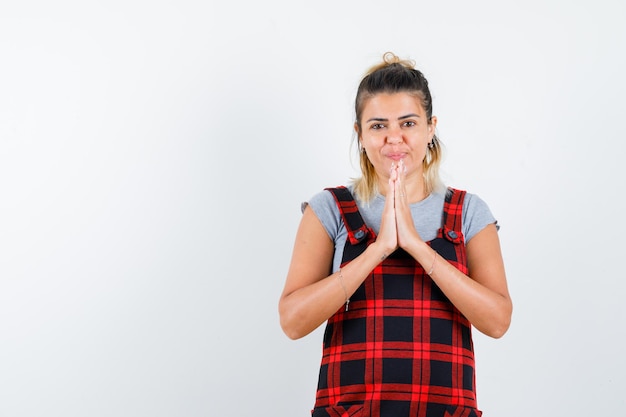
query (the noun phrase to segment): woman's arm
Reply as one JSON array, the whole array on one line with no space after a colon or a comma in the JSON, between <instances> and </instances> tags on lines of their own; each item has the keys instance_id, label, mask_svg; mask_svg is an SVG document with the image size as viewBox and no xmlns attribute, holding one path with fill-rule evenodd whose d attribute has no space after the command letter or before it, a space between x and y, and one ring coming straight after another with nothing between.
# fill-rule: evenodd
<instances>
[{"instance_id":1,"label":"woman's arm","mask_svg":"<svg viewBox=\"0 0 626 417\"><path fill-rule=\"evenodd\" d=\"M474 236L467 244L466 250L469 270L469 276L464 274L448 262L422 241L415 242L408 251L428 271L434 263L433 269L430 275L433 280L448 298L471 323L476 328L483 333L494 338L502 337L509 328L512 314L512 302L508 291L505 272L497 230L495 224L490 224Z\"/></svg>"},{"instance_id":2,"label":"woman's arm","mask_svg":"<svg viewBox=\"0 0 626 417\"><path fill-rule=\"evenodd\" d=\"M292 339L298 339L310 333L318 327L346 303L346 293L351 296L381 260L395 249L393 240L384 238L390 233L380 233L376 242L370 244L363 253L341 269L343 287L338 273L331 274L334 251L334 244L312 209L308 205L303 214L296 236L291 261L282 295L279 301L280 324L286 335Z\"/></svg>"},{"instance_id":3,"label":"woman's arm","mask_svg":"<svg viewBox=\"0 0 626 417\"><path fill-rule=\"evenodd\" d=\"M466 248L469 275L465 275L441 256L421 239L415 228L409 206L406 199L404 179L397 167L392 176L393 182L390 187L395 203L395 211L399 246L406 250L414 259L422 265L431 278L461 313L470 321L473 326L486 335L496 338L502 337L509 328L512 312L512 302L508 291L505 272L496 225L488 225L470 239Z\"/></svg>"}]
</instances>

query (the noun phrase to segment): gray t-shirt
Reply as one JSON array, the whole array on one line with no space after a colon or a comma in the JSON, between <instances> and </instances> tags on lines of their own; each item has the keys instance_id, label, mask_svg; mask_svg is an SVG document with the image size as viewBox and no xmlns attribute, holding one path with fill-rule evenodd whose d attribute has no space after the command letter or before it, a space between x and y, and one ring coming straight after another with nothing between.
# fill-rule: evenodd
<instances>
[{"instance_id":1,"label":"gray t-shirt","mask_svg":"<svg viewBox=\"0 0 626 417\"><path fill-rule=\"evenodd\" d=\"M308 202L303 203L302 210L309 204L322 224L335 245L333 265L333 271L338 270L341 263L347 232L334 198L330 191L323 190L312 197ZM409 205L417 232L424 241L429 241L435 239L438 231L442 226L445 193L432 192L425 200ZM466 193L463 207L462 230L466 243L481 230L489 224L497 223L486 203L476 195ZM380 226L385 197L379 194L367 204L355 198L360 213L368 227L378 233ZM348 187L354 196L353 187Z\"/></svg>"}]
</instances>

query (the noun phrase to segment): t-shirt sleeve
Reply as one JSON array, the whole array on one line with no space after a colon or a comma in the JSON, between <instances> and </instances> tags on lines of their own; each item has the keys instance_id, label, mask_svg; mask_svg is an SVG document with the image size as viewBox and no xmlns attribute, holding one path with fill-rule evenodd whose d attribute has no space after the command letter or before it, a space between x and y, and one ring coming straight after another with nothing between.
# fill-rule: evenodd
<instances>
[{"instance_id":1,"label":"t-shirt sleeve","mask_svg":"<svg viewBox=\"0 0 626 417\"><path fill-rule=\"evenodd\" d=\"M332 241L334 241L339 233L339 230L342 224L341 216L331 191L324 190L314 195L308 202L302 203L301 207L302 213L307 205L310 206L326 230Z\"/></svg>"},{"instance_id":2,"label":"t-shirt sleeve","mask_svg":"<svg viewBox=\"0 0 626 417\"><path fill-rule=\"evenodd\" d=\"M486 203L479 197L473 194L467 193L464 202L463 232L465 236L465 241L468 242L474 236L488 225L491 224L495 224L499 228L497 222Z\"/></svg>"}]
</instances>

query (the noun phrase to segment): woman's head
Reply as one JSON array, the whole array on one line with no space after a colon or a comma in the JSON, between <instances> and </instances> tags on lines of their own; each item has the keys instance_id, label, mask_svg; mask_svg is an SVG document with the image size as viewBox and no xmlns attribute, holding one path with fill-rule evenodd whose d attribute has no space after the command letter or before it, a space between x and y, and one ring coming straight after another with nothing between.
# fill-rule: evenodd
<instances>
[{"instance_id":1,"label":"woman's head","mask_svg":"<svg viewBox=\"0 0 626 417\"><path fill-rule=\"evenodd\" d=\"M355 130L358 136L360 155L360 163L363 176L355 182L356 190L359 197L365 200L370 200L377 191L378 176L373 164L362 146L364 123L363 116L364 110L372 98L382 94L389 95L400 93L405 93L415 98L423 109L428 123L434 125L432 99L427 80L421 72L414 68L414 62L402 60L392 53L388 52L384 54L382 62L370 68L360 83L357 92L355 102ZM433 134L432 139L425 150L425 155L422 162L423 174L426 192L429 193L441 186L438 171L441 160L442 152L441 145L437 137Z\"/></svg>"}]
</instances>

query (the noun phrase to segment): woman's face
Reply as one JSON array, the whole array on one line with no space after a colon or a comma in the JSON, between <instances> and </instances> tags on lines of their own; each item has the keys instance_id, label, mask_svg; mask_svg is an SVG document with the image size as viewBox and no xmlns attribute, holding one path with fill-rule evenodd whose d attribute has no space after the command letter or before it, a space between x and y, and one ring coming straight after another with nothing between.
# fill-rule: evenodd
<instances>
[{"instance_id":1,"label":"woman's face","mask_svg":"<svg viewBox=\"0 0 626 417\"><path fill-rule=\"evenodd\" d=\"M380 178L388 178L393 163L397 164L402 160L405 167L407 176L422 175L422 162L425 157L428 143L432 140L435 131L436 117L432 117L430 123L419 98L405 92L391 94L385 93L378 94L366 101L362 113L361 124L362 130L358 139Z\"/></svg>"}]
</instances>

